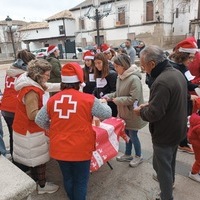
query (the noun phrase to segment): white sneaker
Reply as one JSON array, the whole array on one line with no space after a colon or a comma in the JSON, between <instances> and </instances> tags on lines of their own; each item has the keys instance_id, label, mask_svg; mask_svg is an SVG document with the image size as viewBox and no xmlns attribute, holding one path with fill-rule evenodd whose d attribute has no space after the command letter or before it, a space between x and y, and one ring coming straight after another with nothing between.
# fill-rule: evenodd
<instances>
[{"instance_id":1,"label":"white sneaker","mask_svg":"<svg viewBox=\"0 0 200 200\"><path fill-rule=\"evenodd\" d=\"M129 155L124 155L126 154L118 156L116 158L117 161L124 162L130 162L133 158L133 156Z\"/></svg>"},{"instance_id":2,"label":"white sneaker","mask_svg":"<svg viewBox=\"0 0 200 200\"><path fill-rule=\"evenodd\" d=\"M136 156L130 161L129 165L132 167L136 167L141 163L143 162L143 157L141 156L142 157Z\"/></svg>"},{"instance_id":3,"label":"white sneaker","mask_svg":"<svg viewBox=\"0 0 200 200\"><path fill-rule=\"evenodd\" d=\"M189 178L190 178L195 181L200 182L200 174L196 173L198 174L192 174L190 171L189 173Z\"/></svg>"},{"instance_id":4,"label":"white sneaker","mask_svg":"<svg viewBox=\"0 0 200 200\"><path fill-rule=\"evenodd\" d=\"M39 195L40 194L51 193L49 194L56 192L59 188L59 186L54 184L51 182L46 182L45 187L41 188L38 184L37 190Z\"/></svg>"},{"instance_id":5,"label":"white sneaker","mask_svg":"<svg viewBox=\"0 0 200 200\"><path fill-rule=\"evenodd\" d=\"M10 161L12 161L12 157L10 153L6 153L6 156L5 157Z\"/></svg>"}]
</instances>

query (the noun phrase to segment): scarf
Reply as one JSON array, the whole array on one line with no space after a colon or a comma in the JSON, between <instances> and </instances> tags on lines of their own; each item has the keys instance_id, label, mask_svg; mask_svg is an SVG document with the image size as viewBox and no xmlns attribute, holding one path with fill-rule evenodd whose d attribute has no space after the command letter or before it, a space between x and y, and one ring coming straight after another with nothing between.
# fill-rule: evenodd
<instances>
[{"instance_id":1,"label":"scarf","mask_svg":"<svg viewBox=\"0 0 200 200\"><path fill-rule=\"evenodd\" d=\"M166 69L167 68L172 66L170 65L168 60L167 59L157 64L153 70L151 71L150 76L155 79L156 78L160 75L160 73Z\"/></svg>"}]
</instances>

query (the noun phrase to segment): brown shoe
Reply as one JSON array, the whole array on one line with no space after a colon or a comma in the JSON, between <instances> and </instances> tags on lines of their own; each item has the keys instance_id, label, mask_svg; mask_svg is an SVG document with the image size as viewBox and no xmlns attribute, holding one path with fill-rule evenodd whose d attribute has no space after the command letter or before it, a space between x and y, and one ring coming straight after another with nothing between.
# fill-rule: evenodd
<instances>
[{"instance_id":1,"label":"brown shoe","mask_svg":"<svg viewBox=\"0 0 200 200\"><path fill-rule=\"evenodd\" d=\"M188 146L182 146L184 147L179 146L178 149L179 151L184 152L191 154L195 154L194 153L193 149Z\"/></svg>"}]
</instances>

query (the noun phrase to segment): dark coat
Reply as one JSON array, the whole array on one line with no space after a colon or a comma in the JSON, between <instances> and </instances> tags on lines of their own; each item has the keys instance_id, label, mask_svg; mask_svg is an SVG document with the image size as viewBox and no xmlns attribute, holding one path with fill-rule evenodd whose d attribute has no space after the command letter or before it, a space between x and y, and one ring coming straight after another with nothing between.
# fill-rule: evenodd
<instances>
[{"instance_id":1,"label":"dark coat","mask_svg":"<svg viewBox=\"0 0 200 200\"><path fill-rule=\"evenodd\" d=\"M175 68L181 72L184 76L187 82L188 91L195 91L193 90L199 86L196 84L194 84L186 78L185 74L188 70L189 71L186 66L182 64L178 64L174 62L170 61L170 64Z\"/></svg>"},{"instance_id":2,"label":"dark coat","mask_svg":"<svg viewBox=\"0 0 200 200\"><path fill-rule=\"evenodd\" d=\"M188 116L192 114L193 107L193 103L191 99L191 96L189 92L195 91L195 87L196 88L199 86L196 84L194 84L190 81L189 81L185 75L185 74L188 70L186 66L185 65L176 63L172 61L170 61L170 64L175 68L181 72L184 76L187 82L188 96L187 106L187 110Z\"/></svg>"},{"instance_id":3,"label":"dark coat","mask_svg":"<svg viewBox=\"0 0 200 200\"><path fill-rule=\"evenodd\" d=\"M111 69L110 71L109 69L109 73L105 78L107 82L107 84L102 88L97 88L97 87L95 88L93 93L96 98L100 98L107 94L111 93L116 91L116 86L117 76L118 76L116 72L117 71L115 71ZM112 111L112 116L115 117L117 116L117 107L115 103L111 101L107 104L111 107Z\"/></svg>"},{"instance_id":4,"label":"dark coat","mask_svg":"<svg viewBox=\"0 0 200 200\"><path fill-rule=\"evenodd\" d=\"M94 91L94 94L96 98L100 98L105 95L109 93L115 92L116 91L116 87L117 73L113 70L109 70L109 73L105 78L107 82L107 84L102 88L98 88L96 87Z\"/></svg>"},{"instance_id":5,"label":"dark coat","mask_svg":"<svg viewBox=\"0 0 200 200\"><path fill-rule=\"evenodd\" d=\"M83 92L86 93L93 94L93 92L96 86L96 81L90 81L89 76L90 74L94 74L94 70L93 68L90 72L90 68L85 65L84 69L83 67L84 77L84 81L86 85L83 89Z\"/></svg>"},{"instance_id":6,"label":"dark coat","mask_svg":"<svg viewBox=\"0 0 200 200\"><path fill-rule=\"evenodd\" d=\"M61 65L59 60L57 60L59 59L55 57L54 54L50 54L47 58L46 60L52 65L52 69L50 75L50 80L49 78L48 82L55 83L60 83L61 81Z\"/></svg>"},{"instance_id":7,"label":"dark coat","mask_svg":"<svg viewBox=\"0 0 200 200\"><path fill-rule=\"evenodd\" d=\"M163 146L170 146L177 145L186 137L187 123L187 84L185 79L183 75L177 70L172 67L167 60L155 67L152 71L151 76L155 79L150 89L150 94L149 105L141 109L140 113L143 120L150 122L149 127L152 137L153 144Z\"/></svg>"}]
</instances>

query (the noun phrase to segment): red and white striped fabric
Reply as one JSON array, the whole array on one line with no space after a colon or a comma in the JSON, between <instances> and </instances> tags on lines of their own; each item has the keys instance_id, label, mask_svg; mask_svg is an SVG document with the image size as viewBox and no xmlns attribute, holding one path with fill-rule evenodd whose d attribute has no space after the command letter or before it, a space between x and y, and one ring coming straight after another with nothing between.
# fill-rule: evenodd
<instances>
[{"instance_id":1,"label":"red and white striped fabric","mask_svg":"<svg viewBox=\"0 0 200 200\"><path fill-rule=\"evenodd\" d=\"M105 163L114 157L118 154L119 144L119 137L122 137L125 141L129 140L126 134L125 133L125 123L123 119L117 118L112 117L112 118L107 119L100 123L100 126L93 126L94 131L95 129L96 135L96 151L93 152L93 157L92 155L90 170L91 172L96 171Z\"/></svg>"}]
</instances>

